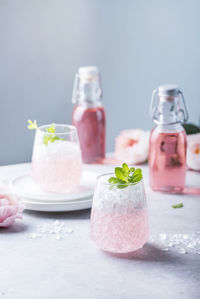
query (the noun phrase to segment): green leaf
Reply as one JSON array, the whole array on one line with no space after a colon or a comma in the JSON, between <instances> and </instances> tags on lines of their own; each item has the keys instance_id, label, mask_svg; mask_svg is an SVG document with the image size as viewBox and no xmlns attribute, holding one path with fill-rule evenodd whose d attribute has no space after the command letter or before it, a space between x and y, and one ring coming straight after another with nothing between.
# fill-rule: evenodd
<instances>
[{"instance_id":1,"label":"green leaf","mask_svg":"<svg viewBox=\"0 0 200 299\"><path fill-rule=\"evenodd\" d=\"M123 173L125 177L127 177L129 173L129 168L127 164L125 163L123 163L122 166Z\"/></svg>"},{"instance_id":2,"label":"green leaf","mask_svg":"<svg viewBox=\"0 0 200 299\"><path fill-rule=\"evenodd\" d=\"M141 180L142 178L142 173L141 169L136 169L132 176L132 182L137 182Z\"/></svg>"},{"instance_id":3,"label":"green leaf","mask_svg":"<svg viewBox=\"0 0 200 299\"><path fill-rule=\"evenodd\" d=\"M189 123L187 124L183 124L183 126L185 130L187 135L199 133L200 132L200 128L197 126L193 124Z\"/></svg>"},{"instance_id":4,"label":"green leaf","mask_svg":"<svg viewBox=\"0 0 200 299\"><path fill-rule=\"evenodd\" d=\"M110 189L113 189L115 185L118 189L122 189L128 186L133 183L139 182L143 178L142 175L142 170L140 169L136 169L136 171L134 167L132 167L129 169L128 165L125 163L122 164L122 168L120 167L116 167L115 169L115 173L116 177L110 177L107 181L111 184Z\"/></svg>"},{"instance_id":5,"label":"green leaf","mask_svg":"<svg viewBox=\"0 0 200 299\"><path fill-rule=\"evenodd\" d=\"M53 124L48 128L46 130L47 133L52 133L50 134L45 134L43 138L43 143L46 145L48 145L49 142L55 142L56 140L60 140L65 141L65 139L60 138L54 134L55 132L55 125ZM31 120L28 120L28 129L33 130L38 129L37 123L35 119L33 123Z\"/></svg>"},{"instance_id":6,"label":"green leaf","mask_svg":"<svg viewBox=\"0 0 200 299\"><path fill-rule=\"evenodd\" d=\"M123 182L123 184L120 184L116 186L120 189L126 188L129 184L124 182Z\"/></svg>"},{"instance_id":7,"label":"green leaf","mask_svg":"<svg viewBox=\"0 0 200 299\"><path fill-rule=\"evenodd\" d=\"M59 136L53 135L53 136L45 134L43 138L43 143L46 145L48 145L49 142L53 142L52 143L56 141L57 140L65 141L66 140L58 137Z\"/></svg>"},{"instance_id":8,"label":"green leaf","mask_svg":"<svg viewBox=\"0 0 200 299\"><path fill-rule=\"evenodd\" d=\"M130 177L129 182L132 183L136 183L142 180L142 175L141 174L133 177Z\"/></svg>"},{"instance_id":9,"label":"green leaf","mask_svg":"<svg viewBox=\"0 0 200 299\"><path fill-rule=\"evenodd\" d=\"M52 123L51 127L47 128L46 129L47 132L51 133L55 133L55 125L53 124Z\"/></svg>"},{"instance_id":10,"label":"green leaf","mask_svg":"<svg viewBox=\"0 0 200 299\"><path fill-rule=\"evenodd\" d=\"M120 167L116 167L115 169L115 173L116 177L123 181L127 180L126 179L126 177L124 173L122 168Z\"/></svg>"},{"instance_id":11,"label":"green leaf","mask_svg":"<svg viewBox=\"0 0 200 299\"><path fill-rule=\"evenodd\" d=\"M183 203L178 203L180 204L172 205L172 208L177 209L178 208L182 208L184 206Z\"/></svg>"},{"instance_id":12,"label":"green leaf","mask_svg":"<svg viewBox=\"0 0 200 299\"><path fill-rule=\"evenodd\" d=\"M28 120L28 124L30 124L26 127L30 130L34 130L39 128L38 127L35 119L33 123L31 120Z\"/></svg>"},{"instance_id":13,"label":"green leaf","mask_svg":"<svg viewBox=\"0 0 200 299\"><path fill-rule=\"evenodd\" d=\"M133 173L135 170L134 166L133 168L132 166L129 170L129 174Z\"/></svg>"},{"instance_id":14,"label":"green leaf","mask_svg":"<svg viewBox=\"0 0 200 299\"><path fill-rule=\"evenodd\" d=\"M118 182L118 179L114 177L110 177L108 181L110 183L114 183L114 184Z\"/></svg>"},{"instance_id":15,"label":"green leaf","mask_svg":"<svg viewBox=\"0 0 200 299\"><path fill-rule=\"evenodd\" d=\"M46 145L48 145L49 139L48 135L44 135L43 139L43 143Z\"/></svg>"}]
</instances>

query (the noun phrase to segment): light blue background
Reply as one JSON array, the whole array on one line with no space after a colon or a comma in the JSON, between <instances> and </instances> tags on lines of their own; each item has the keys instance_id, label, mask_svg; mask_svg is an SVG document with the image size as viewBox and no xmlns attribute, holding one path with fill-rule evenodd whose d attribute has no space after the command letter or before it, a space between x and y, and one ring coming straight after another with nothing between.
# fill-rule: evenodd
<instances>
[{"instance_id":1,"label":"light blue background","mask_svg":"<svg viewBox=\"0 0 200 299\"><path fill-rule=\"evenodd\" d=\"M186 99L191 121L198 123L200 111L200 1L196 0L150 0L56 0L0 0L0 164L6 164L30 161L32 149L34 134L26 129L27 119L37 119L39 124L55 122L70 123L72 110L71 97L74 75L80 65L98 65L102 74L104 97L103 101L107 112L107 150L111 151L114 147L114 138L123 129L140 127L148 130L153 126L148 114L148 109L152 90L160 84L165 83L176 83L182 88Z\"/></svg>"}]
</instances>

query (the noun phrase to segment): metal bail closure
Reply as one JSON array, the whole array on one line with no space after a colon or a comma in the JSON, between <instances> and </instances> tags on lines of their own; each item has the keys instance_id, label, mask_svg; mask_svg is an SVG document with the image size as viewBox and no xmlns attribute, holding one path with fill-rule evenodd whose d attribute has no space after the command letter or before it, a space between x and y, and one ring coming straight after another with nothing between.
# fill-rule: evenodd
<instances>
[{"instance_id":1,"label":"metal bail closure","mask_svg":"<svg viewBox=\"0 0 200 299\"><path fill-rule=\"evenodd\" d=\"M93 102L94 101L100 100L102 96L102 91L100 73L97 67L95 66L87 66L83 67L79 67L78 72L75 76L74 84L73 88L72 97L72 103L76 104L76 103L81 101L83 102L86 100Z\"/></svg>"},{"instance_id":2,"label":"metal bail closure","mask_svg":"<svg viewBox=\"0 0 200 299\"><path fill-rule=\"evenodd\" d=\"M180 122L186 122L188 119L188 112L186 106L184 97L182 92L178 87L177 85L173 84L166 84L158 87L158 89L153 90L150 106L149 113L154 122L158 124L174 124ZM182 101L182 105L183 109L181 108L178 109L177 114L178 117L176 121L170 122L165 122L161 121L161 115L158 108L159 105L163 105L165 104L174 102L174 99L178 97Z\"/></svg>"}]
</instances>

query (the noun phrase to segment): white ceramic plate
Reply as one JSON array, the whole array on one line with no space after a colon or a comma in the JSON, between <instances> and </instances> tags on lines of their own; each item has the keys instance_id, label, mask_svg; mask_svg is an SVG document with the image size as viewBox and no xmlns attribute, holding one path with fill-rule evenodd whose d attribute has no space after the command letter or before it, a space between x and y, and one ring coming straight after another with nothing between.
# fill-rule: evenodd
<instances>
[{"instance_id":1,"label":"white ceramic plate","mask_svg":"<svg viewBox=\"0 0 200 299\"><path fill-rule=\"evenodd\" d=\"M70 201L54 203L50 202L37 202L33 200L26 198L22 198L22 200L25 206L25 209L36 211L51 212L58 212L69 211L82 210L86 209L91 208L92 204L92 197L88 199L83 199L79 201L74 201L70 202Z\"/></svg>"},{"instance_id":2,"label":"white ceramic plate","mask_svg":"<svg viewBox=\"0 0 200 299\"><path fill-rule=\"evenodd\" d=\"M92 203L92 199L96 178L100 174L93 171L83 171L83 174L80 186L71 192L70 193L62 194L47 193L41 190L38 185L35 184L32 179L30 173L19 175L7 181L7 179L4 183L8 184L11 189L13 193L20 197L23 202L25 206L25 209L37 211L54 212L68 211L81 210L91 208Z\"/></svg>"},{"instance_id":3,"label":"white ceramic plate","mask_svg":"<svg viewBox=\"0 0 200 299\"><path fill-rule=\"evenodd\" d=\"M38 185L32 180L30 173L21 175L15 177L10 180L9 185L13 193L23 198L30 199L35 202L42 202L55 203L62 202L66 203L66 201L75 201L87 198L92 196L93 194L95 182L98 175L98 173L89 171L83 171L82 179L80 185L75 189L69 193L61 194L53 193L49 193L42 191Z\"/></svg>"}]
</instances>

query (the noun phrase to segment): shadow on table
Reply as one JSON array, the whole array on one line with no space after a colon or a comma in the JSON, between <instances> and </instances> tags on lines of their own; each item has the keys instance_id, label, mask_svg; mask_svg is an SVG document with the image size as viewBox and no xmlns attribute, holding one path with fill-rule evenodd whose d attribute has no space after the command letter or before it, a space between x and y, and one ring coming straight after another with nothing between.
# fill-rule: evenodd
<instances>
[{"instance_id":1,"label":"shadow on table","mask_svg":"<svg viewBox=\"0 0 200 299\"><path fill-rule=\"evenodd\" d=\"M106 252L104 253L107 255L111 256L115 258L121 258L125 259L138 261L153 262L160 262L170 264L179 264L181 263L181 259L176 255L173 254L173 252L165 251L162 250L154 245L148 243L144 245L144 247L134 252L127 254L114 254Z\"/></svg>"},{"instance_id":2,"label":"shadow on table","mask_svg":"<svg viewBox=\"0 0 200 299\"><path fill-rule=\"evenodd\" d=\"M18 223L17 221L13 223L14 224L7 228L0 228L0 234L5 234L9 233L10 234L15 233L19 233L27 230L28 228L28 226L27 225L23 223Z\"/></svg>"},{"instance_id":3,"label":"shadow on table","mask_svg":"<svg viewBox=\"0 0 200 299\"><path fill-rule=\"evenodd\" d=\"M90 209L86 209L86 210L75 211L61 212L47 212L29 211L27 210L23 212L31 216L33 216L37 218L52 219L58 220L67 219L88 219L90 218L90 214L91 210Z\"/></svg>"}]
</instances>

